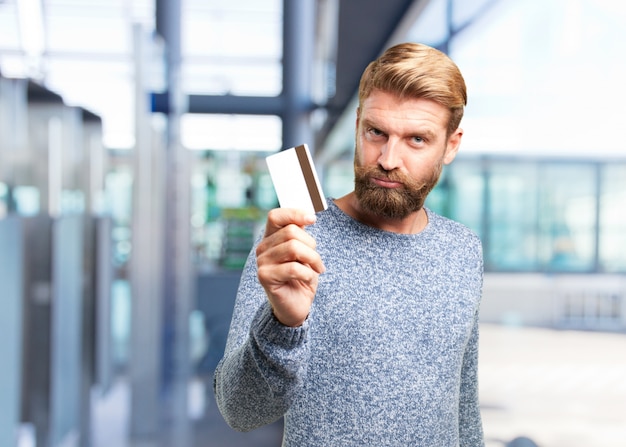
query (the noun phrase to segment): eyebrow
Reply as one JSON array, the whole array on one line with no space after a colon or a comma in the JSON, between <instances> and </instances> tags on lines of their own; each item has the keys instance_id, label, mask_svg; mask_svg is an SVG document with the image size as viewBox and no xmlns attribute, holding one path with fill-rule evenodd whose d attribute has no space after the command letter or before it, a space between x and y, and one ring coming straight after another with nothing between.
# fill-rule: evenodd
<instances>
[{"instance_id":1,"label":"eyebrow","mask_svg":"<svg viewBox=\"0 0 626 447\"><path fill-rule=\"evenodd\" d=\"M419 133L424 136L426 140L431 141L435 140L437 136L435 132L434 132L430 129L426 129L423 131Z\"/></svg>"},{"instance_id":2,"label":"eyebrow","mask_svg":"<svg viewBox=\"0 0 626 447\"><path fill-rule=\"evenodd\" d=\"M407 136L414 137L421 137L426 140L431 141L436 138L436 134L431 128L425 127L415 131L409 132ZM374 120L370 118L365 118L361 121L364 128L374 128L383 132L386 134L389 133L385 130L385 126L381 125Z\"/></svg>"}]
</instances>

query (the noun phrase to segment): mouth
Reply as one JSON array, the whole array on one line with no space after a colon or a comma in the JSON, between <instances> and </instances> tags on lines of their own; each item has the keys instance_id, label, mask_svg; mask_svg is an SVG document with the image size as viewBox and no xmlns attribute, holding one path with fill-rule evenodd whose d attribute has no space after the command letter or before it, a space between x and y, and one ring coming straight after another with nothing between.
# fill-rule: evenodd
<instances>
[{"instance_id":1,"label":"mouth","mask_svg":"<svg viewBox=\"0 0 626 447\"><path fill-rule=\"evenodd\" d=\"M371 180L374 184L380 187L393 189L394 188L399 188L403 186L403 184L399 182L390 180L391 179L380 177L372 177Z\"/></svg>"}]
</instances>

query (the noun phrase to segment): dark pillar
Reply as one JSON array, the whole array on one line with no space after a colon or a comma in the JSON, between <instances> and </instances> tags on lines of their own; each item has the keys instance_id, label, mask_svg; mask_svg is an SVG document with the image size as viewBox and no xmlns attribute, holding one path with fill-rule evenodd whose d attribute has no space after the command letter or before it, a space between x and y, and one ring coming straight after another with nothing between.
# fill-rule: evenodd
<instances>
[{"instance_id":1,"label":"dark pillar","mask_svg":"<svg viewBox=\"0 0 626 447\"><path fill-rule=\"evenodd\" d=\"M314 54L315 26L315 0L283 0L283 89L284 107L282 116L283 124L283 148L289 148L305 143L314 151L314 140L310 122L310 114L313 108L311 88Z\"/></svg>"}]
</instances>

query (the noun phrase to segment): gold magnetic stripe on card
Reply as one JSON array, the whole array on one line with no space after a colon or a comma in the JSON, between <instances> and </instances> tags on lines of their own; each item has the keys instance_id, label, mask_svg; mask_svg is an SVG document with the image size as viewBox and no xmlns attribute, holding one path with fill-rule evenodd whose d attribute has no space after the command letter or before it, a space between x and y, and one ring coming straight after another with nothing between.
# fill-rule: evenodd
<instances>
[{"instance_id":1,"label":"gold magnetic stripe on card","mask_svg":"<svg viewBox=\"0 0 626 447\"><path fill-rule=\"evenodd\" d=\"M318 189L312 167L307 156L306 150L304 144L296 147L295 150L305 181L315 212L323 211L324 207L323 202Z\"/></svg>"}]
</instances>

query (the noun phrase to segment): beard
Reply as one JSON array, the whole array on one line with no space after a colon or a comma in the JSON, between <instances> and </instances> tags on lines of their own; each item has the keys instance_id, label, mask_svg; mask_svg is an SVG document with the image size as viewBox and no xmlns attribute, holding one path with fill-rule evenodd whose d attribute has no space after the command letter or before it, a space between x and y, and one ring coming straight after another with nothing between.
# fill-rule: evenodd
<instances>
[{"instance_id":1,"label":"beard","mask_svg":"<svg viewBox=\"0 0 626 447\"><path fill-rule=\"evenodd\" d=\"M355 194L362 208L368 213L390 219L402 219L423 208L427 196L437 183L442 171L443 163L440 161L426 178L414 179L407 176L398 170L386 171L378 165L368 167L355 164ZM386 188L378 186L370 179L375 177L401 183L403 186L396 188Z\"/></svg>"}]
</instances>

